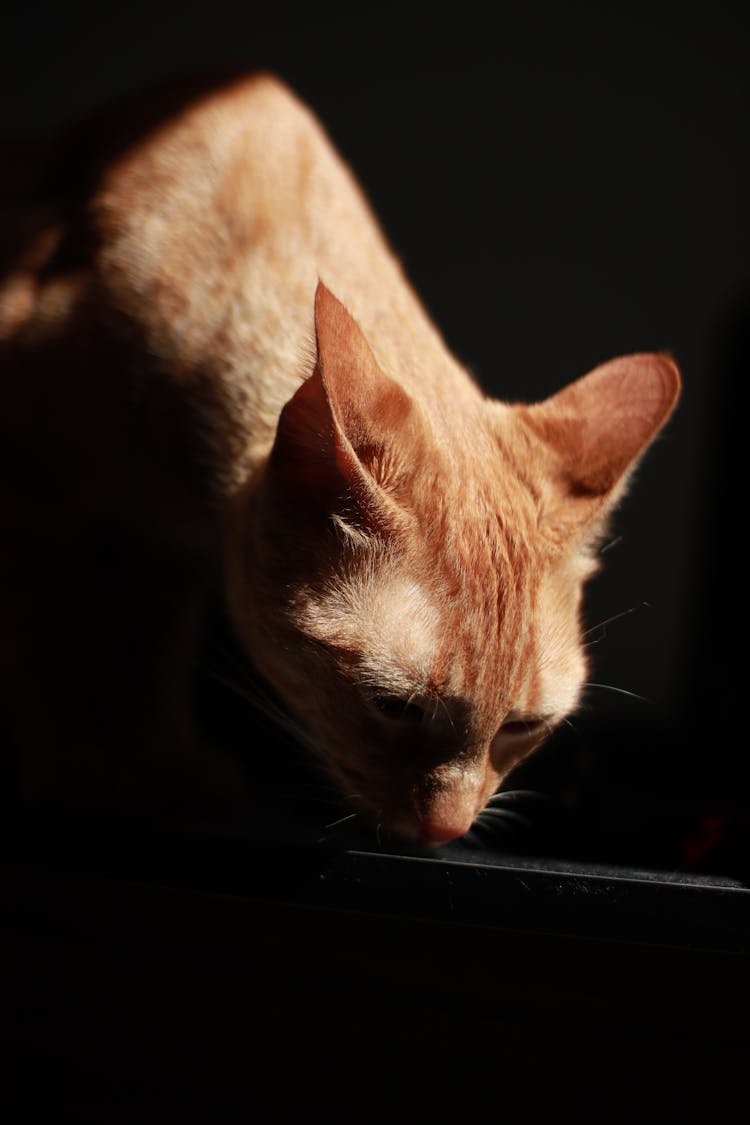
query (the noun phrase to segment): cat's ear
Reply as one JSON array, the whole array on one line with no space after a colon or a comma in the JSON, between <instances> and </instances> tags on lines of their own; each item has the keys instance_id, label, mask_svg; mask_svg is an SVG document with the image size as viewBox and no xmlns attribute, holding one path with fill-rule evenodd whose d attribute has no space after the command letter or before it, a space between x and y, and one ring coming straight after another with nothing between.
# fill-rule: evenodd
<instances>
[{"instance_id":1,"label":"cat's ear","mask_svg":"<svg viewBox=\"0 0 750 1125\"><path fill-rule=\"evenodd\" d=\"M632 469L670 417L680 396L681 380L677 365L667 354L643 354L620 357L600 366L543 402L529 407L517 408L524 420L553 453L555 482L562 499L573 509L577 508L582 516L610 507L620 495Z\"/></svg>"},{"instance_id":2,"label":"cat's ear","mask_svg":"<svg viewBox=\"0 0 750 1125\"><path fill-rule=\"evenodd\" d=\"M270 483L292 506L301 506L310 517L318 518L322 510L329 514L343 508L363 530L388 531L400 523L399 491L404 475L416 469L423 422L409 394L382 372L361 329L340 301L320 282L315 293L316 358L313 372L298 389L281 412L268 470Z\"/></svg>"}]
</instances>

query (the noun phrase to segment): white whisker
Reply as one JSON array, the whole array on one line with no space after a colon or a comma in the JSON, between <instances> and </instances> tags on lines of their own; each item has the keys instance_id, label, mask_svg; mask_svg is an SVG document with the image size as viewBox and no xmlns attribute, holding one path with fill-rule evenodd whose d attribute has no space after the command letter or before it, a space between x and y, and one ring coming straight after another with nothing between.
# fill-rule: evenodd
<instances>
[{"instance_id":1,"label":"white whisker","mask_svg":"<svg viewBox=\"0 0 750 1125\"><path fill-rule=\"evenodd\" d=\"M650 603L643 601L637 605L624 610L605 619L588 629L582 634L582 638L587 648L598 644L607 637L607 626L621 619L629 616L643 608L653 608ZM591 640L585 640L591 636Z\"/></svg>"},{"instance_id":2,"label":"white whisker","mask_svg":"<svg viewBox=\"0 0 750 1125\"><path fill-rule=\"evenodd\" d=\"M631 697L642 702L646 703L650 702L647 698L626 689L619 688L612 685L591 682L587 682L585 686L590 687L609 690L616 693Z\"/></svg>"},{"instance_id":3,"label":"white whisker","mask_svg":"<svg viewBox=\"0 0 750 1125\"><path fill-rule=\"evenodd\" d=\"M622 542L624 537L622 535L618 535L603 545L599 549L599 554L602 556L617 546Z\"/></svg>"},{"instance_id":4,"label":"white whisker","mask_svg":"<svg viewBox=\"0 0 750 1125\"><path fill-rule=\"evenodd\" d=\"M643 608L652 608L651 604L644 601L635 606L630 607L611 616L603 620L586 630L583 634L584 638L597 630L626 617L631 615L639 610Z\"/></svg>"},{"instance_id":5,"label":"white whisker","mask_svg":"<svg viewBox=\"0 0 750 1125\"><path fill-rule=\"evenodd\" d=\"M354 812L338 819L324 826L323 830L327 832L337 827L354 819L358 816L358 812Z\"/></svg>"},{"instance_id":6,"label":"white whisker","mask_svg":"<svg viewBox=\"0 0 750 1125\"><path fill-rule=\"evenodd\" d=\"M448 719L450 725L453 730L455 730L455 726L452 717L448 708L442 696L438 695L436 698L439 705L441 705Z\"/></svg>"}]
</instances>

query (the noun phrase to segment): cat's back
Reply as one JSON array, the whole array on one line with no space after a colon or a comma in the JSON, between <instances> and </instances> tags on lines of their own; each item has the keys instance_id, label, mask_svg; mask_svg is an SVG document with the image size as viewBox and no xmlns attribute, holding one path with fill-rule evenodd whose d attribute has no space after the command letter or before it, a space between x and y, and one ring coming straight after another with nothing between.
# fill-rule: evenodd
<instances>
[{"instance_id":1,"label":"cat's back","mask_svg":"<svg viewBox=\"0 0 750 1125\"><path fill-rule=\"evenodd\" d=\"M11 206L9 223L13 248L0 275L0 351L52 349L65 374L55 382L74 394L81 385L80 364L90 369L99 394L102 383L124 388L127 395L178 395L196 433L203 436L202 462L216 460L215 475L222 488L242 479L268 453L281 408L309 372L314 343L313 297L319 278L334 290L361 326L383 371L402 383L438 419L463 396L475 395L416 298L351 172L313 114L283 82L269 74L255 74L230 80L194 82L135 99L63 139L24 216Z\"/></svg>"},{"instance_id":2,"label":"cat's back","mask_svg":"<svg viewBox=\"0 0 750 1125\"><path fill-rule=\"evenodd\" d=\"M280 408L308 373L313 342L312 297L321 278L337 293L363 329L384 371L426 396L444 374L453 385L457 369L407 281L348 165L337 153L320 121L294 93L274 75L260 74L233 81L195 101L129 151L105 176L96 203L105 245L100 267L119 307L126 307L134 320L146 324L149 349L181 368L217 371L243 413L242 425L263 448L270 442Z\"/></svg>"},{"instance_id":3,"label":"cat's back","mask_svg":"<svg viewBox=\"0 0 750 1125\"><path fill-rule=\"evenodd\" d=\"M299 244L312 185L319 188L335 161L313 116L281 81L270 75L260 74L213 86L192 82L128 99L56 135L25 144L4 144L0 183L0 341L16 340L27 323L39 327L45 321L44 292L52 278L81 282L93 272L107 295L139 323L175 315L175 303L204 299L201 312L206 326L217 317L218 307L240 279L238 267L257 255L282 273L296 235ZM17 295L22 281L29 287L22 302ZM330 155L326 172L320 167Z\"/></svg>"}]
</instances>

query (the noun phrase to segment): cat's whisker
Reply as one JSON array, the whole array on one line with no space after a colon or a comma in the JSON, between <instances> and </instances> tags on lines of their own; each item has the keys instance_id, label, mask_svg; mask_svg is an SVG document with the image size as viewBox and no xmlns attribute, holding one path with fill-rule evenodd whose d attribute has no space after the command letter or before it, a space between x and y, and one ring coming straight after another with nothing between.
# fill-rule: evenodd
<instances>
[{"instance_id":1,"label":"cat's whisker","mask_svg":"<svg viewBox=\"0 0 750 1125\"><path fill-rule=\"evenodd\" d=\"M518 812L509 809L487 808L480 814L480 818L487 817L499 818L508 822L519 824L526 828L532 828L533 826L529 818Z\"/></svg>"},{"instance_id":2,"label":"cat's whisker","mask_svg":"<svg viewBox=\"0 0 750 1125\"><path fill-rule=\"evenodd\" d=\"M629 608L602 621L586 630L582 635L582 642L585 648L589 648L600 643L608 637L606 626L623 618L629 616L643 608L653 608L649 602L643 601L637 605Z\"/></svg>"},{"instance_id":3,"label":"cat's whisker","mask_svg":"<svg viewBox=\"0 0 750 1125\"><path fill-rule=\"evenodd\" d=\"M448 708L442 696L438 694L436 698L438 705L442 706L452 730L455 730L455 724ZM437 705L434 712L437 713Z\"/></svg>"},{"instance_id":4,"label":"cat's whisker","mask_svg":"<svg viewBox=\"0 0 750 1125\"><path fill-rule=\"evenodd\" d=\"M618 694L624 695L645 703L651 702L645 697L631 691L611 685L591 682L587 682L584 687L589 687L609 690Z\"/></svg>"},{"instance_id":5,"label":"cat's whisker","mask_svg":"<svg viewBox=\"0 0 750 1125\"><path fill-rule=\"evenodd\" d=\"M617 546L623 541L624 537L623 535L618 535L599 547L598 555L604 555Z\"/></svg>"},{"instance_id":6,"label":"cat's whisker","mask_svg":"<svg viewBox=\"0 0 750 1125\"><path fill-rule=\"evenodd\" d=\"M232 679L212 668L208 674L243 700L256 712L272 723L274 727L280 730L313 754L316 759L325 762L326 758L325 752L312 735L272 697L264 689L257 681L249 679L242 683Z\"/></svg>"},{"instance_id":7,"label":"cat's whisker","mask_svg":"<svg viewBox=\"0 0 750 1125\"><path fill-rule=\"evenodd\" d=\"M536 790L520 789L502 790L490 797L487 803L491 805L508 801L516 802L520 801L533 800L546 802L552 799L547 794Z\"/></svg>"},{"instance_id":8,"label":"cat's whisker","mask_svg":"<svg viewBox=\"0 0 750 1125\"><path fill-rule=\"evenodd\" d=\"M328 832L358 817L357 811L344 816L324 826L322 831Z\"/></svg>"},{"instance_id":9,"label":"cat's whisker","mask_svg":"<svg viewBox=\"0 0 750 1125\"><path fill-rule=\"evenodd\" d=\"M612 615L586 630L582 635L584 639L597 630L602 629L606 626L631 615L643 608L653 608L650 603L643 601L643 602Z\"/></svg>"},{"instance_id":10,"label":"cat's whisker","mask_svg":"<svg viewBox=\"0 0 750 1125\"><path fill-rule=\"evenodd\" d=\"M291 722L291 717L254 682L249 680L242 682L230 678L226 675L211 669L208 673L210 677L256 709L261 710L266 716L282 719Z\"/></svg>"},{"instance_id":11,"label":"cat's whisker","mask_svg":"<svg viewBox=\"0 0 750 1125\"><path fill-rule=\"evenodd\" d=\"M208 669L207 674L214 680L229 689L229 690L243 698L250 695L248 688L243 684L231 679L224 674L219 672L214 669Z\"/></svg>"},{"instance_id":12,"label":"cat's whisker","mask_svg":"<svg viewBox=\"0 0 750 1125\"><path fill-rule=\"evenodd\" d=\"M513 830L508 823L492 822L481 820L481 814L475 821L473 827L478 833L496 837L500 835L505 835Z\"/></svg>"},{"instance_id":13,"label":"cat's whisker","mask_svg":"<svg viewBox=\"0 0 750 1125\"><path fill-rule=\"evenodd\" d=\"M323 759L322 752L308 732L303 728L279 705L252 685L241 684L215 672L209 672L212 678L231 691L251 709L255 715L263 720L276 731L282 733L298 745L308 750L317 758Z\"/></svg>"}]
</instances>

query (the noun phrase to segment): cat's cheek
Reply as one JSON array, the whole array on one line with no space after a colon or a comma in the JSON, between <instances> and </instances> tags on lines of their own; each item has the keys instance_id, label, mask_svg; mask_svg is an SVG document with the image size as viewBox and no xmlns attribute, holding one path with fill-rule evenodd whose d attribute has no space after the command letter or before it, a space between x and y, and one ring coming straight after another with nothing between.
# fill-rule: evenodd
<instances>
[{"instance_id":1,"label":"cat's cheek","mask_svg":"<svg viewBox=\"0 0 750 1125\"><path fill-rule=\"evenodd\" d=\"M548 638L543 638L539 650L545 655L538 661L538 669L534 682L534 689L529 698L525 700L526 710L530 713L544 716L549 730L577 709L587 675L587 655L578 640L578 630L571 628L565 633L562 629Z\"/></svg>"}]
</instances>

